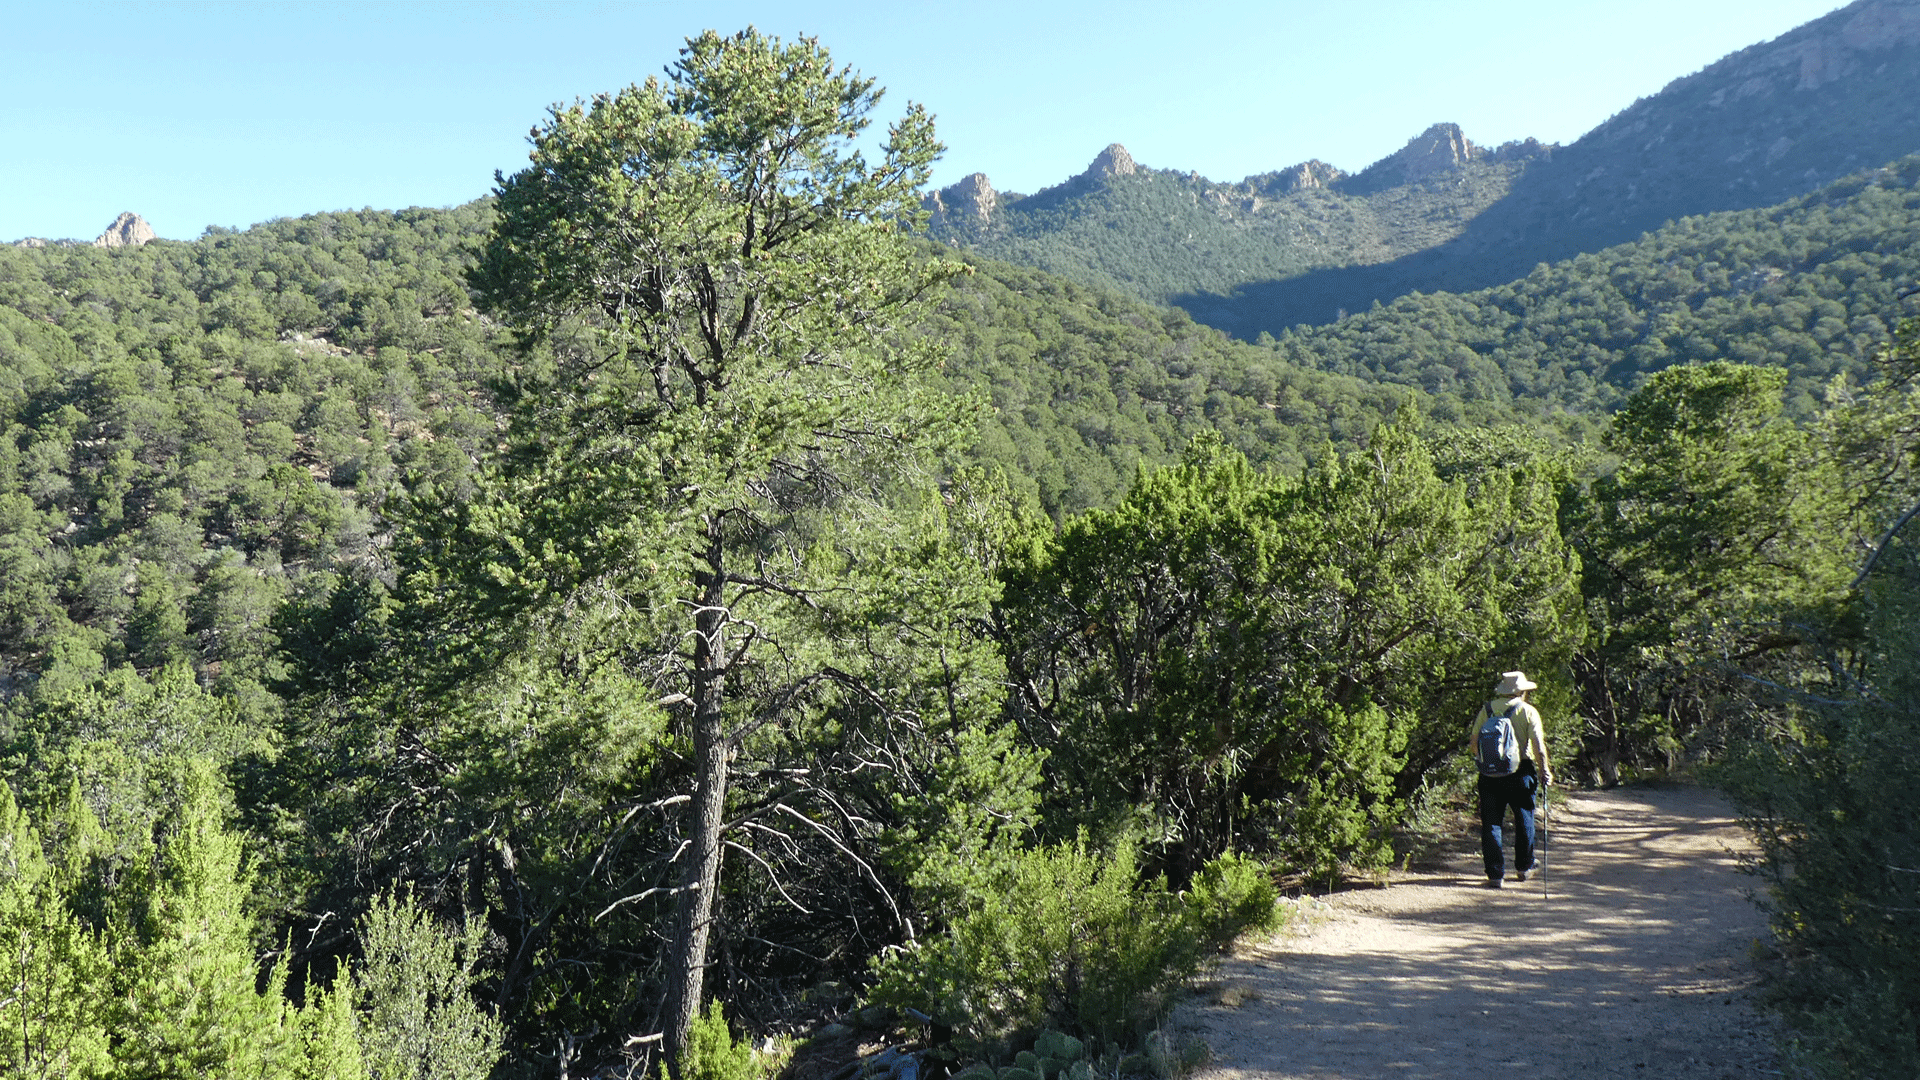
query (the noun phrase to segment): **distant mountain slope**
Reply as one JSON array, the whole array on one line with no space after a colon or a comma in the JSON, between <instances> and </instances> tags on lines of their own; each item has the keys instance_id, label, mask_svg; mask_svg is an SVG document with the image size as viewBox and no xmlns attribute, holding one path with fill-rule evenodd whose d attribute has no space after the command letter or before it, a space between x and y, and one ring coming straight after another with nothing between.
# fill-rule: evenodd
<instances>
[{"instance_id":1,"label":"distant mountain slope","mask_svg":"<svg viewBox=\"0 0 1920 1080\"><path fill-rule=\"evenodd\" d=\"M1677 364L1723 359L1783 367L1790 372L1790 409L1810 415L1832 379L1845 375L1856 388L1872 379L1871 359L1889 338L1890 322L1920 311L1920 298L1900 299L1900 290L1920 280L1920 154L1840 181L1776 207L1688 217L1628 243L1537 268L1519 279L1472 293L1410 294L1332 325L1287 330L1272 347L1292 364L1428 391L1436 418L1448 419L1489 404L1535 413L1596 413L1614 406L1651 373Z\"/></svg>"},{"instance_id":2,"label":"distant mountain slope","mask_svg":"<svg viewBox=\"0 0 1920 1080\"><path fill-rule=\"evenodd\" d=\"M1125 492L1138 467L1171 463L1195 434L1216 430L1258 465L1294 472L1329 443L1352 446L1391 416L1408 395L1405 387L1300 367L1268 349L1235 340L1179 312L1012 264L971 259L975 272L957 279L930 316L927 331L953 349L944 374L955 391L980 393L990 406L971 454L979 462L1003 465L1016 482L1028 484L1048 510L1060 515L1110 503ZM1473 410L1475 418L1497 419L1510 415L1502 402Z\"/></svg>"},{"instance_id":3,"label":"distant mountain slope","mask_svg":"<svg viewBox=\"0 0 1920 1080\"><path fill-rule=\"evenodd\" d=\"M1507 195L1528 163L1552 151L1536 143L1514 144L1491 152L1473 146L1455 124L1436 124L1401 151L1354 177L1315 160L1227 185L1179 171L1141 167L1119 143L1106 148L1082 175L1031 196L998 192L978 173L929 197L932 236L990 258L1033 266L1085 284L1116 289L1158 304L1192 292L1228 293L1247 282L1296 276L1316 268L1391 261L1457 238L1475 217Z\"/></svg>"},{"instance_id":4,"label":"distant mountain slope","mask_svg":"<svg viewBox=\"0 0 1920 1080\"><path fill-rule=\"evenodd\" d=\"M1849 174L1920 150L1920 0L1859 0L1768 42L1748 47L1635 103L1566 148L1516 143L1487 153L1452 125L1435 125L1401 151L1351 177L1317 161L1227 185L1172 171L1108 167L1111 151L1080 177L1027 199L997 195L980 176L944 190L935 204L935 235L981 252L1182 306L1197 319L1246 339L1301 323L1319 324L1413 291L1483 289L1526 273L1534 266L1631 240L1667 221L1693 214L1773 205Z\"/></svg>"},{"instance_id":5,"label":"distant mountain slope","mask_svg":"<svg viewBox=\"0 0 1920 1080\"><path fill-rule=\"evenodd\" d=\"M1528 272L1534 265L1632 240L1643 232L1689 214L1770 206L1838 178L1920 150L1920 0L1861 0L1770 41L1737 52L1627 108L1577 141L1528 168L1510 192L1445 244L1386 263L1316 271L1301 277L1246 286L1224 302L1208 296L1205 285L1173 300L1211 324L1245 337L1299 323L1321 323L1411 291L1480 289Z\"/></svg>"}]
</instances>

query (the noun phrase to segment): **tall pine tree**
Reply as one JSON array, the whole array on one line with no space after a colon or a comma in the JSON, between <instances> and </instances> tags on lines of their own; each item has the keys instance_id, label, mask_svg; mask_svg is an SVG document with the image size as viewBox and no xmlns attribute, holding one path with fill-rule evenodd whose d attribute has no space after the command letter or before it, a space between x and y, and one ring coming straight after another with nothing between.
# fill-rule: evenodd
<instances>
[{"instance_id":1,"label":"tall pine tree","mask_svg":"<svg viewBox=\"0 0 1920 1080\"><path fill-rule=\"evenodd\" d=\"M106 953L95 933L81 925L66 906L55 867L46 859L39 837L16 804L10 786L0 780L0 1076L34 1080L101 1076L108 1066L104 1003L107 986Z\"/></svg>"},{"instance_id":2,"label":"tall pine tree","mask_svg":"<svg viewBox=\"0 0 1920 1080\"><path fill-rule=\"evenodd\" d=\"M284 969L277 968L264 994L255 991L259 970L254 944L254 921L246 909L247 881L240 837L224 826L227 800L217 775L204 765L187 770L182 801L163 821L161 843L150 865L138 868L121 883L120 902L125 924L114 958L122 984L113 1024L119 1039L113 1050L120 1075L158 1080L270 1076L289 1054L283 995Z\"/></svg>"},{"instance_id":3,"label":"tall pine tree","mask_svg":"<svg viewBox=\"0 0 1920 1080\"><path fill-rule=\"evenodd\" d=\"M539 616L518 624L576 636L574 655L624 654L632 676L653 682L690 747L693 765L677 879L652 892L671 895L659 1024L674 1068L702 1003L733 782L752 774L769 786L754 795L758 831L792 830L786 851L829 834L839 853L852 854L855 828L819 792L838 774L892 757L894 740L925 725L860 726L914 707L905 689L969 666L953 633L960 611L980 608L985 593L931 542L938 451L964 431L953 400L925 388L932 349L894 336L952 267L925 260L905 236L938 145L925 112L910 105L871 165L855 146L881 94L871 81L839 68L813 39L785 42L750 31L692 39L667 77L558 111L534 134L531 166L500 183L500 218L474 279L488 307L528 330L535 362L552 357L551 377L529 364L509 461L467 520L500 538L484 569L497 599ZM853 744L839 764L790 749L809 739ZM472 627L484 620L449 609L448 625ZM884 892L868 863L854 857L854 872Z\"/></svg>"}]
</instances>

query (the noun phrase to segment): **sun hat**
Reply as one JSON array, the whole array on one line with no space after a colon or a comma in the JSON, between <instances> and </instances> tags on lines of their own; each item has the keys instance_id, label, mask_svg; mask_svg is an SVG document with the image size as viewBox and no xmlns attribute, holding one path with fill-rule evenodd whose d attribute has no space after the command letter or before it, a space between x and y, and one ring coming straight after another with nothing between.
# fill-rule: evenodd
<instances>
[{"instance_id":1,"label":"sun hat","mask_svg":"<svg viewBox=\"0 0 1920 1080\"><path fill-rule=\"evenodd\" d=\"M1512 696L1522 692L1537 688L1537 684L1527 678L1523 671L1515 670L1503 673L1494 690L1495 696Z\"/></svg>"}]
</instances>

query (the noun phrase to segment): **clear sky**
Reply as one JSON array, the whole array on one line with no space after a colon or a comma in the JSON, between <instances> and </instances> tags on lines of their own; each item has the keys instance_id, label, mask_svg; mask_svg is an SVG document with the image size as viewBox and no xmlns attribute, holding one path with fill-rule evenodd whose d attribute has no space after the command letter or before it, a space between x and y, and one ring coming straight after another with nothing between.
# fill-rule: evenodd
<instances>
[{"instance_id":1,"label":"clear sky","mask_svg":"<svg viewBox=\"0 0 1920 1080\"><path fill-rule=\"evenodd\" d=\"M1436 121L1457 121L1477 143L1532 137L1564 143L1676 78L1840 6L1835 0L1190 0L1186 3L911 0L879 2L96 4L0 0L0 242L28 236L93 238L123 209L141 213L163 237L190 239L204 230L323 210L455 205L488 192L496 168L511 172L525 162L525 136L550 104L621 87L662 70L685 37L706 28L817 35L836 57L889 87L883 118L911 99L929 106L948 149L935 183L983 171L998 189L1031 192L1080 172L1108 142L1122 142L1141 163L1229 180L1314 158L1357 171Z\"/></svg>"}]
</instances>

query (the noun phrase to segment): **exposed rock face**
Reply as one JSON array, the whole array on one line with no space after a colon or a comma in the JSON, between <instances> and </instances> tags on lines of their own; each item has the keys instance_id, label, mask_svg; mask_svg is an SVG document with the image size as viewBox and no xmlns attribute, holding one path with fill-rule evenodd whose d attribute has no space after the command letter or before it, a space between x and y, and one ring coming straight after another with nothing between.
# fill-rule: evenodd
<instances>
[{"instance_id":1,"label":"exposed rock face","mask_svg":"<svg viewBox=\"0 0 1920 1080\"><path fill-rule=\"evenodd\" d=\"M931 213L930 225L935 226L958 226L970 223L984 224L992 218L998 204L998 195L984 173L975 172L959 181L926 196L922 203Z\"/></svg>"},{"instance_id":2,"label":"exposed rock face","mask_svg":"<svg viewBox=\"0 0 1920 1080\"><path fill-rule=\"evenodd\" d=\"M1470 291L1524 276L1533 266L1620 243L1687 215L1775 205L1839 176L1861 172L1920 149L1920 0L1853 0L1847 6L1714 63L1631 105L1568 146L1527 139L1490 147L1475 146L1456 124L1436 124L1355 176L1314 161L1215 185L1196 174L1142 169L1121 146L1110 147L1081 174L1027 198L999 192L993 213L995 236L982 241L982 252L1020 262L1034 257L1013 242L1057 230L1037 214L1072 200L1099 199L1116 174L1179 182L1178 194L1215 209L1232 228L1204 241L1234 255L1200 263L1154 263L1170 283L1178 276L1196 318L1244 336L1325 320L1408 291ZM1111 254L1069 234L1061 239L1114 281L1146 282L1127 260L1157 258L1146 245L1114 245ZM1349 200L1369 200L1388 195L1363 215L1348 214ZM1111 208L1117 227L1134 228L1127 206Z\"/></svg>"},{"instance_id":3,"label":"exposed rock face","mask_svg":"<svg viewBox=\"0 0 1920 1080\"><path fill-rule=\"evenodd\" d=\"M1522 161L1550 159L1558 144L1543 144L1538 139L1530 137L1524 140L1511 141L1500 145L1484 156L1495 162Z\"/></svg>"},{"instance_id":4,"label":"exposed rock face","mask_svg":"<svg viewBox=\"0 0 1920 1080\"><path fill-rule=\"evenodd\" d=\"M1920 44L1920 7L1909 0L1862 0L1837 14L1843 16L1837 27L1827 27L1825 33L1795 31L1774 41L1745 49L1714 66L1730 65L1725 75L1741 81L1731 90L1733 99L1782 90L1812 91L1881 62L1888 51ZM1725 104L1729 96L1723 88L1709 102L1716 107Z\"/></svg>"},{"instance_id":5,"label":"exposed rock face","mask_svg":"<svg viewBox=\"0 0 1920 1080\"><path fill-rule=\"evenodd\" d=\"M47 241L41 238L35 237L29 237L17 242L15 246L26 248L43 248L47 246Z\"/></svg>"},{"instance_id":6,"label":"exposed rock face","mask_svg":"<svg viewBox=\"0 0 1920 1080\"><path fill-rule=\"evenodd\" d=\"M1098 180L1114 176L1130 175L1139 171L1139 167L1122 144L1114 143L1105 148L1093 161L1081 177Z\"/></svg>"},{"instance_id":7,"label":"exposed rock face","mask_svg":"<svg viewBox=\"0 0 1920 1080\"><path fill-rule=\"evenodd\" d=\"M1816 90L1862 72L1882 67L1896 50L1920 46L1920 4L1910 0L1858 0L1854 4L1770 41L1741 50L1700 72L1669 85L1670 90L1705 76L1723 84L1706 100L1709 107L1717 109L1749 97Z\"/></svg>"},{"instance_id":8,"label":"exposed rock face","mask_svg":"<svg viewBox=\"0 0 1920 1080\"><path fill-rule=\"evenodd\" d=\"M1920 112L1912 104L1920 79L1920 0L1859 0L1773 39L1742 49L1626 108L1555 156L1573 180L1559 193L1591 221L1618 221L1617 239L1684 214L1771 204L1920 147Z\"/></svg>"},{"instance_id":9,"label":"exposed rock face","mask_svg":"<svg viewBox=\"0 0 1920 1080\"><path fill-rule=\"evenodd\" d=\"M1348 175L1338 168L1318 160L1314 159L1281 170L1248 178L1248 183L1264 194L1272 196L1296 191L1325 188Z\"/></svg>"},{"instance_id":10,"label":"exposed rock face","mask_svg":"<svg viewBox=\"0 0 1920 1080\"><path fill-rule=\"evenodd\" d=\"M1342 178L1340 187L1349 194L1368 194L1404 185L1415 184L1434 176L1460 168L1471 162L1487 158L1487 152L1467 139L1459 126L1453 123L1436 123L1411 140L1400 150L1375 162L1354 176Z\"/></svg>"},{"instance_id":11,"label":"exposed rock face","mask_svg":"<svg viewBox=\"0 0 1920 1080\"><path fill-rule=\"evenodd\" d=\"M1401 175L1404 182L1413 182L1437 173L1458 167L1479 156L1477 148L1467 139L1459 126L1452 123L1437 123L1409 141L1408 145L1387 160Z\"/></svg>"},{"instance_id":12,"label":"exposed rock face","mask_svg":"<svg viewBox=\"0 0 1920 1080\"><path fill-rule=\"evenodd\" d=\"M156 239L156 234L148 223L138 215L130 212L123 212L92 244L97 247L136 247Z\"/></svg>"}]
</instances>

